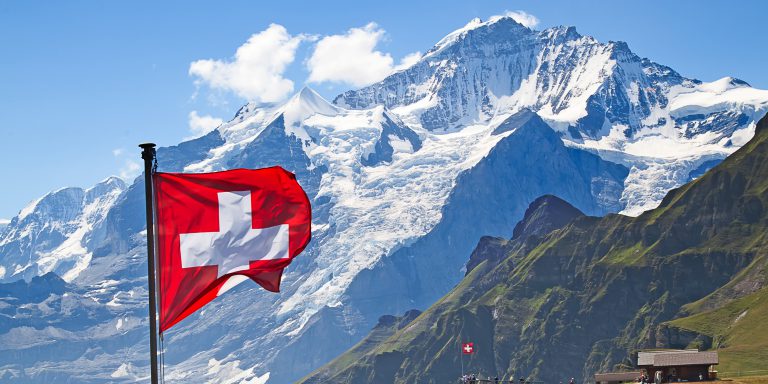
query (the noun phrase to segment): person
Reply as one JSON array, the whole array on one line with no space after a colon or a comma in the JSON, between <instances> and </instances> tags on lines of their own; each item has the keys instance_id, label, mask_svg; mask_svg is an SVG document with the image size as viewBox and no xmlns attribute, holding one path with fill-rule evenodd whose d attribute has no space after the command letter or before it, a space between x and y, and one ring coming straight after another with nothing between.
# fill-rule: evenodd
<instances>
[{"instance_id":1,"label":"person","mask_svg":"<svg viewBox=\"0 0 768 384\"><path fill-rule=\"evenodd\" d=\"M494 378L494 383L497 384L499 383L499 378L497 374Z\"/></svg>"},{"instance_id":2,"label":"person","mask_svg":"<svg viewBox=\"0 0 768 384\"><path fill-rule=\"evenodd\" d=\"M575 380L573 377L571 379L570 377L569 384L575 384Z\"/></svg>"}]
</instances>

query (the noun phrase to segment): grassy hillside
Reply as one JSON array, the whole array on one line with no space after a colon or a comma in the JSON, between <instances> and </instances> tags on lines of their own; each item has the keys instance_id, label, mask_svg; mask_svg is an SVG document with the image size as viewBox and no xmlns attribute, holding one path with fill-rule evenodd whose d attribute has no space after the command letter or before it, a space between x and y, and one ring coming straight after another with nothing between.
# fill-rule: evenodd
<instances>
[{"instance_id":1,"label":"grassy hillside","mask_svg":"<svg viewBox=\"0 0 768 384\"><path fill-rule=\"evenodd\" d=\"M573 376L587 382L595 372L630 366L637 349L697 344L703 347L722 347L722 369L768 369L765 343L768 231L768 118L760 122L753 140L702 177L669 193L658 208L634 218L611 214L603 218L582 217L545 236L514 243L496 242L496 256L485 257L455 289L409 324L362 353L343 356L304 379L305 383L444 383L457 379L462 365L469 371L509 378L523 376L554 383ZM477 353L465 357L458 350L463 341L474 341ZM486 244L483 252L494 253L492 245Z\"/></svg>"},{"instance_id":2,"label":"grassy hillside","mask_svg":"<svg viewBox=\"0 0 768 384\"><path fill-rule=\"evenodd\" d=\"M717 369L721 372L728 373L768 368L768 288L764 288L756 292L729 302L722 307L671 321L665 324L670 327L678 328L678 332L687 331L707 336L712 339L712 345L705 346L718 350L720 354L720 364ZM694 344L690 347L698 347Z\"/></svg>"}]
</instances>

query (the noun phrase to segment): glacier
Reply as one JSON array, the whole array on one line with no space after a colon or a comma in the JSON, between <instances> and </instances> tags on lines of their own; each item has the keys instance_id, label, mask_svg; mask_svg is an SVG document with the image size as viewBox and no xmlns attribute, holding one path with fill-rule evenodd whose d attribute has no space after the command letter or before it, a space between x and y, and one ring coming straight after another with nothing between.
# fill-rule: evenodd
<instances>
[{"instance_id":1,"label":"glacier","mask_svg":"<svg viewBox=\"0 0 768 384\"><path fill-rule=\"evenodd\" d=\"M206 172L239 167L252 168L280 165L295 173L313 203L313 241L286 271L281 294L274 295L246 281L164 334L167 381L186 382L192 378L213 382L283 383L297 380L358 342L381 315L425 308L459 282L470 251L482 235L509 237L528 204L541 195L553 193L591 216L618 212L634 216L657 205L666 192L702 174L752 138L756 120L768 111L768 91L754 89L741 80L728 77L709 83L683 77L672 69L635 55L624 42L602 43L568 26L534 31L505 16L473 21L443 38L417 62L372 85L340 94L332 103L306 87L284 103L246 103L229 122L201 137L158 150L158 168L166 172ZM67 188L47 194L21 210L0 233L0 380L12 382L131 382L148 380L148 343L143 178L127 185L114 177L89 189Z\"/></svg>"}]
</instances>

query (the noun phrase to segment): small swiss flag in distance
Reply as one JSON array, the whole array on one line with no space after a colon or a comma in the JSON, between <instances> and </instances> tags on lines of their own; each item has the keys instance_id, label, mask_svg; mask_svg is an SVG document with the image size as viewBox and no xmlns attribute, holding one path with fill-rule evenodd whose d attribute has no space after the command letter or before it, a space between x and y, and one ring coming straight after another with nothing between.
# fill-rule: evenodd
<instances>
[{"instance_id":1,"label":"small swiss flag in distance","mask_svg":"<svg viewBox=\"0 0 768 384\"><path fill-rule=\"evenodd\" d=\"M465 354L470 354L474 353L474 346L472 342L467 342L469 343L463 343L462 346L462 352Z\"/></svg>"}]
</instances>

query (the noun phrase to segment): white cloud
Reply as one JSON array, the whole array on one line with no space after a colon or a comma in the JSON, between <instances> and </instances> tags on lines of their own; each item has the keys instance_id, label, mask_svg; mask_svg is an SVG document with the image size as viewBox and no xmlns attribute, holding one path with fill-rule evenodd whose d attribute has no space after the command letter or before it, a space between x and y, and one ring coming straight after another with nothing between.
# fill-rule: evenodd
<instances>
[{"instance_id":1,"label":"white cloud","mask_svg":"<svg viewBox=\"0 0 768 384\"><path fill-rule=\"evenodd\" d=\"M142 165L135 161L131 160L126 160L124 164L119 173L119 175L123 180L127 181L131 181L135 178L140 174L142 169Z\"/></svg>"},{"instance_id":2,"label":"white cloud","mask_svg":"<svg viewBox=\"0 0 768 384\"><path fill-rule=\"evenodd\" d=\"M124 152L124 149L122 148L112 149L113 156L117 157L121 156Z\"/></svg>"},{"instance_id":3,"label":"white cloud","mask_svg":"<svg viewBox=\"0 0 768 384\"><path fill-rule=\"evenodd\" d=\"M211 131L219 126L225 122L221 119L208 115L199 116L197 111L191 111L188 116L189 126L190 130L194 135L199 136L207 133Z\"/></svg>"},{"instance_id":4,"label":"white cloud","mask_svg":"<svg viewBox=\"0 0 768 384\"><path fill-rule=\"evenodd\" d=\"M6 225L10 224L10 221L12 220L8 219L0 218L0 227L6 226Z\"/></svg>"},{"instance_id":5,"label":"white cloud","mask_svg":"<svg viewBox=\"0 0 768 384\"><path fill-rule=\"evenodd\" d=\"M394 60L390 54L375 50L385 35L385 31L381 29L374 23L370 23L362 28L353 28L341 35L325 36L318 41L311 56L307 61L307 67L310 72L308 81L316 83L325 82L342 82L358 87L371 84L382 79L396 70L412 65L421 57L420 53L414 53L406 56L399 65L395 66Z\"/></svg>"},{"instance_id":6,"label":"white cloud","mask_svg":"<svg viewBox=\"0 0 768 384\"><path fill-rule=\"evenodd\" d=\"M271 24L266 30L252 35L243 45L239 47L231 60L220 60L210 59L193 61L190 65L189 75L197 78L196 82L197 86L204 84L214 89L234 92L239 96L252 101L263 102L269 102L280 101L293 91L294 87L293 82L283 76L287 66L294 61L296 51L301 41L305 39L303 35L291 36L283 26L276 24Z\"/></svg>"},{"instance_id":7,"label":"white cloud","mask_svg":"<svg viewBox=\"0 0 768 384\"><path fill-rule=\"evenodd\" d=\"M506 11L502 16L510 17L518 23L528 28L532 29L536 27L539 23L539 19L533 15L523 11L517 10L519 11Z\"/></svg>"},{"instance_id":8,"label":"white cloud","mask_svg":"<svg viewBox=\"0 0 768 384\"><path fill-rule=\"evenodd\" d=\"M421 52L416 52L409 54L402 58L400 64L393 69L396 71L408 68L415 64L420 60L422 56Z\"/></svg>"}]
</instances>

